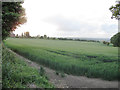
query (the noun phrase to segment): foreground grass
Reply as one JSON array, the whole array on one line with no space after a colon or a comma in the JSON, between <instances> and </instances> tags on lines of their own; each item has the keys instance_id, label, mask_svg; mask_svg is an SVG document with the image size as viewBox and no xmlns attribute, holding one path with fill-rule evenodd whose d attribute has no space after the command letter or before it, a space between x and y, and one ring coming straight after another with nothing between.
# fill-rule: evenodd
<instances>
[{"instance_id":1,"label":"foreground grass","mask_svg":"<svg viewBox=\"0 0 120 90\"><path fill-rule=\"evenodd\" d=\"M70 41L48 40L30 39L9 39L5 42L6 46L7 46L16 52L31 60L39 63L56 70L59 71L64 72L68 74L79 75L90 77L100 78L108 80L117 80L119 76L118 71L118 49L110 46L106 46L100 43L87 42L75 41Z\"/></svg>"},{"instance_id":2,"label":"foreground grass","mask_svg":"<svg viewBox=\"0 0 120 90\"><path fill-rule=\"evenodd\" d=\"M18 57L13 54L5 48L3 48L2 59L3 57L2 66L2 87L5 88L28 88L29 83L30 84L34 84L38 87L43 88L53 88L53 87L48 81L46 78L47 77L43 75L41 76L39 72L36 68L31 67L26 64L26 62L25 62Z\"/></svg>"},{"instance_id":3,"label":"foreground grass","mask_svg":"<svg viewBox=\"0 0 120 90\"><path fill-rule=\"evenodd\" d=\"M2 89L2 51L1 42L0 45L0 89Z\"/></svg>"}]
</instances>

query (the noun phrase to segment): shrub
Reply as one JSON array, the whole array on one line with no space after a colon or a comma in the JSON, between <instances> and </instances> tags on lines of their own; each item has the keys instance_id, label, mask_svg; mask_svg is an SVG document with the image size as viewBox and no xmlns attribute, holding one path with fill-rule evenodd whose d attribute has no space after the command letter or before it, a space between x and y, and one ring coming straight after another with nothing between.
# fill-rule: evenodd
<instances>
[{"instance_id":1,"label":"shrub","mask_svg":"<svg viewBox=\"0 0 120 90\"><path fill-rule=\"evenodd\" d=\"M45 71L43 67L41 66L39 70L39 74L42 76L45 75Z\"/></svg>"},{"instance_id":2,"label":"shrub","mask_svg":"<svg viewBox=\"0 0 120 90\"><path fill-rule=\"evenodd\" d=\"M112 46L119 47L120 47L120 32L119 32L112 37L111 36L111 40L110 38L112 44L114 45Z\"/></svg>"}]
</instances>

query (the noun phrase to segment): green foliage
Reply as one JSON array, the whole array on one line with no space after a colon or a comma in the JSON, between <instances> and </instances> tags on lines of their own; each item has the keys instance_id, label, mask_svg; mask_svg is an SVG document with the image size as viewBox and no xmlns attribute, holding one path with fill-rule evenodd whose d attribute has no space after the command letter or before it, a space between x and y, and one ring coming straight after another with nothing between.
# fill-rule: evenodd
<instances>
[{"instance_id":1,"label":"green foliage","mask_svg":"<svg viewBox=\"0 0 120 90\"><path fill-rule=\"evenodd\" d=\"M61 77L65 77L65 73L63 72L60 73Z\"/></svg>"},{"instance_id":2,"label":"green foliage","mask_svg":"<svg viewBox=\"0 0 120 90\"><path fill-rule=\"evenodd\" d=\"M119 32L112 37L111 38L111 44L112 42L115 47L120 47L120 32Z\"/></svg>"},{"instance_id":3,"label":"green foliage","mask_svg":"<svg viewBox=\"0 0 120 90\"><path fill-rule=\"evenodd\" d=\"M120 12L119 14L120 8L120 1L118 1L118 2L115 6L111 6L109 9L112 13L112 17L110 18L113 18L120 19Z\"/></svg>"},{"instance_id":4,"label":"green foliage","mask_svg":"<svg viewBox=\"0 0 120 90\"><path fill-rule=\"evenodd\" d=\"M11 31L15 30L17 27L18 26L21 24L25 23L26 22L25 13L24 9L23 9L21 4L24 2L2 2L2 38L3 40L7 37L9 36L10 32Z\"/></svg>"},{"instance_id":5,"label":"green foliage","mask_svg":"<svg viewBox=\"0 0 120 90\"><path fill-rule=\"evenodd\" d=\"M45 75L45 71L43 67L41 65L39 72L39 73L41 76Z\"/></svg>"},{"instance_id":6,"label":"green foliage","mask_svg":"<svg viewBox=\"0 0 120 90\"><path fill-rule=\"evenodd\" d=\"M103 41L103 44L105 44L109 46L110 43L105 41Z\"/></svg>"},{"instance_id":7,"label":"green foliage","mask_svg":"<svg viewBox=\"0 0 120 90\"><path fill-rule=\"evenodd\" d=\"M99 78L110 80L117 80L118 78L118 48L110 46L106 46L101 43L90 42L74 41L68 41L52 40L34 39L7 39L5 43L7 46L16 52L31 60L44 65L51 68L57 70L55 71L59 71L64 72L68 74L79 75L90 77L94 77Z\"/></svg>"},{"instance_id":8,"label":"green foliage","mask_svg":"<svg viewBox=\"0 0 120 90\"><path fill-rule=\"evenodd\" d=\"M0 72L2 72L2 60L1 55L2 57L2 52L1 43L0 45ZM0 73L0 89L2 89L2 73Z\"/></svg>"},{"instance_id":9,"label":"green foliage","mask_svg":"<svg viewBox=\"0 0 120 90\"><path fill-rule=\"evenodd\" d=\"M44 39L47 39L47 35L44 35Z\"/></svg>"},{"instance_id":10,"label":"green foliage","mask_svg":"<svg viewBox=\"0 0 120 90\"><path fill-rule=\"evenodd\" d=\"M28 88L28 84L34 84L38 87L47 88L53 88L53 87L48 81L44 75L41 76L36 68L33 68L27 65L26 62L25 62L17 57L6 49L7 48L3 48L2 52L3 50L2 57L3 55L2 59L3 57L2 68L2 87L5 88Z\"/></svg>"}]
</instances>

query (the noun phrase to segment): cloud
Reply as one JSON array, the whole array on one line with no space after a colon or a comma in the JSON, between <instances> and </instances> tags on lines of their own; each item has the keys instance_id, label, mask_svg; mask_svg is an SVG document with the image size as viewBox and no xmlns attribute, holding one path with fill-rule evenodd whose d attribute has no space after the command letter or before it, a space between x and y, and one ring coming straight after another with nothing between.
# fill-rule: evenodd
<instances>
[{"instance_id":1,"label":"cloud","mask_svg":"<svg viewBox=\"0 0 120 90\"><path fill-rule=\"evenodd\" d=\"M116 33L118 30L118 25L114 24L103 24L102 26L101 24L101 29L107 33Z\"/></svg>"},{"instance_id":2,"label":"cloud","mask_svg":"<svg viewBox=\"0 0 120 90\"><path fill-rule=\"evenodd\" d=\"M55 25L59 28L56 30L60 31L69 32L82 32L80 31L84 32L88 32L91 31L89 32L96 30L97 28L97 26L90 24L89 23L74 19L68 18L61 16L58 15L58 16L48 18L43 20L44 21Z\"/></svg>"},{"instance_id":3,"label":"cloud","mask_svg":"<svg viewBox=\"0 0 120 90\"><path fill-rule=\"evenodd\" d=\"M43 20L43 21L53 25L57 26L57 27L56 31L58 32L58 36L62 35L63 36L68 36L83 37L110 37L116 33L117 31L117 26L116 24L112 24L106 23L100 24L99 22L91 23L89 22L91 21L83 21L72 18L69 18L59 15L51 17L44 19Z\"/></svg>"}]
</instances>

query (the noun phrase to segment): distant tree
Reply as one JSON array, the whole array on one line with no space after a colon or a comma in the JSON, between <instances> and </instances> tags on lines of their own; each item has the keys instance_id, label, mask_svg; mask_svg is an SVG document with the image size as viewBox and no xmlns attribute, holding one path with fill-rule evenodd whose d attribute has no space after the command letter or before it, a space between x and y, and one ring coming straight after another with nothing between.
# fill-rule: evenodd
<instances>
[{"instance_id":1,"label":"distant tree","mask_svg":"<svg viewBox=\"0 0 120 90\"><path fill-rule=\"evenodd\" d=\"M111 16L112 19L115 18L119 20L120 18L120 1L115 1L118 3L114 6L112 6L108 9L112 12L112 18Z\"/></svg>"},{"instance_id":2,"label":"distant tree","mask_svg":"<svg viewBox=\"0 0 120 90\"><path fill-rule=\"evenodd\" d=\"M56 40L56 38L54 37L51 39Z\"/></svg>"},{"instance_id":3,"label":"distant tree","mask_svg":"<svg viewBox=\"0 0 120 90\"><path fill-rule=\"evenodd\" d=\"M103 40L103 44L106 44L105 40L104 42Z\"/></svg>"},{"instance_id":4,"label":"distant tree","mask_svg":"<svg viewBox=\"0 0 120 90\"><path fill-rule=\"evenodd\" d=\"M108 47L110 43L105 41L103 41L103 44L106 44Z\"/></svg>"},{"instance_id":5,"label":"distant tree","mask_svg":"<svg viewBox=\"0 0 120 90\"><path fill-rule=\"evenodd\" d=\"M47 37L47 39L50 39L50 37Z\"/></svg>"},{"instance_id":6,"label":"distant tree","mask_svg":"<svg viewBox=\"0 0 120 90\"><path fill-rule=\"evenodd\" d=\"M22 32L21 37L24 37L23 33Z\"/></svg>"},{"instance_id":7,"label":"distant tree","mask_svg":"<svg viewBox=\"0 0 120 90\"><path fill-rule=\"evenodd\" d=\"M44 39L47 39L47 35L44 35Z\"/></svg>"},{"instance_id":8,"label":"distant tree","mask_svg":"<svg viewBox=\"0 0 120 90\"><path fill-rule=\"evenodd\" d=\"M21 26L20 25L25 23L26 21L25 14L25 10L23 9L21 4L24 2L2 2L2 38L3 40L7 38L5 37L8 37L10 33L10 31L14 31L17 27L17 26ZM0 3L1 5L1 1Z\"/></svg>"},{"instance_id":9,"label":"distant tree","mask_svg":"<svg viewBox=\"0 0 120 90\"><path fill-rule=\"evenodd\" d=\"M17 39L19 37L17 33L16 36Z\"/></svg>"},{"instance_id":10,"label":"distant tree","mask_svg":"<svg viewBox=\"0 0 120 90\"><path fill-rule=\"evenodd\" d=\"M30 33L28 32L26 32L26 37L29 38L30 37Z\"/></svg>"},{"instance_id":11,"label":"distant tree","mask_svg":"<svg viewBox=\"0 0 120 90\"><path fill-rule=\"evenodd\" d=\"M26 32L24 32L24 37L26 37Z\"/></svg>"},{"instance_id":12,"label":"distant tree","mask_svg":"<svg viewBox=\"0 0 120 90\"><path fill-rule=\"evenodd\" d=\"M112 45L116 47L120 47L120 32L119 32L112 37L111 38L111 43L114 44Z\"/></svg>"},{"instance_id":13,"label":"distant tree","mask_svg":"<svg viewBox=\"0 0 120 90\"><path fill-rule=\"evenodd\" d=\"M108 47L110 43L108 41L107 43Z\"/></svg>"},{"instance_id":14,"label":"distant tree","mask_svg":"<svg viewBox=\"0 0 120 90\"><path fill-rule=\"evenodd\" d=\"M43 39L45 37L41 36L40 39Z\"/></svg>"}]
</instances>

